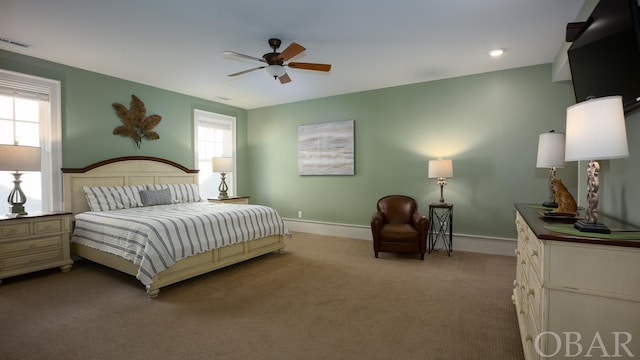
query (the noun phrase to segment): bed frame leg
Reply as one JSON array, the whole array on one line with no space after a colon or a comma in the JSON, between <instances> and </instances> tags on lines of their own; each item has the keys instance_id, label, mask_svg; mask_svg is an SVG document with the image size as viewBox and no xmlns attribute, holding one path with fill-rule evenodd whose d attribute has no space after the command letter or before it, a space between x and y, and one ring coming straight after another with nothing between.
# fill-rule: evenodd
<instances>
[{"instance_id":1,"label":"bed frame leg","mask_svg":"<svg viewBox=\"0 0 640 360\"><path fill-rule=\"evenodd\" d=\"M147 288L147 297L150 298L156 298L158 295L160 291L160 289L155 289Z\"/></svg>"}]
</instances>

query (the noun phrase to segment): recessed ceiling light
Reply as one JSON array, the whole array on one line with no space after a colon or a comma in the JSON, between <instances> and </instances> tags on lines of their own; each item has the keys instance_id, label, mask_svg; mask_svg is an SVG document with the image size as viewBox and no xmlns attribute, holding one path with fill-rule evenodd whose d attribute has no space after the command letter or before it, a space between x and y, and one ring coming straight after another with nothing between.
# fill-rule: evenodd
<instances>
[{"instance_id":1,"label":"recessed ceiling light","mask_svg":"<svg viewBox=\"0 0 640 360\"><path fill-rule=\"evenodd\" d=\"M504 50L502 49L494 49L489 51L489 55L493 57L497 57L501 56L504 52Z\"/></svg>"}]
</instances>

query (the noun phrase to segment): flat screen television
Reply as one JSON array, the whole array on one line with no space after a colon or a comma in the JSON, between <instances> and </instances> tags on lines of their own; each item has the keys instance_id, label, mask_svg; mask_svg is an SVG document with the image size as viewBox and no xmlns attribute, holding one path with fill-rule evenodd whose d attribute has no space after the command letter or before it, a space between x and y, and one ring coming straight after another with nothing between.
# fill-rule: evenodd
<instances>
[{"instance_id":1,"label":"flat screen television","mask_svg":"<svg viewBox=\"0 0 640 360\"><path fill-rule=\"evenodd\" d=\"M581 102L590 97L598 97L614 95L621 95L623 99L624 111L628 112L640 106L640 13L639 0L600 0L586 23L586 28L572 44L568 50L568 57L572 76L576 102Z\"/></svg>"}]
</instances>

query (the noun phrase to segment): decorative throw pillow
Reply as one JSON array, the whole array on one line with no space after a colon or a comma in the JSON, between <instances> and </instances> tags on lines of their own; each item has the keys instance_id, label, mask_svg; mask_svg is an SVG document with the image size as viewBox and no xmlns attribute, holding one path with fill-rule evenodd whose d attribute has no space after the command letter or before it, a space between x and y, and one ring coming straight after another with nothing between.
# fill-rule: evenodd
<instances>
[{"instance_id":1,"label":"decorative throw pillow","mask_svg":"<svg viewBox=\"0 0 640 360\"><path fill-rule=\"evenodd\" d=\"M174 203L181 203L198 202L202 200L199 194L199 189L197 184L183 183L185 184L153 184L147 185L147 190L154 190L167 189L171 192L171 196Z\"/></svg>"},{"instance_id":2,"label":"decorative throw pillow","mask_svg":"<svg viewBox=\"0 0 640 360\"><path fill-rule=\"evenodd\" d=\"M143 206L164 205L173 204L170 191L167 187L166 189L156 190L144 190L140 191L140 195L142 202Z\"/></svg>"},{"instance_id":3,"label":"decorative throw pillow","mask_svg":"<svg viewBox=\"0 0 640 360\"><path fill-rule=\"evenodd\" d=\"M93 187L83 186L81 189L85 196L91 211L102 211L122 209L143 206L139 192L146 189L144 185L136 185L134 186L101 186Z\"/></svg>"}]
</instances>

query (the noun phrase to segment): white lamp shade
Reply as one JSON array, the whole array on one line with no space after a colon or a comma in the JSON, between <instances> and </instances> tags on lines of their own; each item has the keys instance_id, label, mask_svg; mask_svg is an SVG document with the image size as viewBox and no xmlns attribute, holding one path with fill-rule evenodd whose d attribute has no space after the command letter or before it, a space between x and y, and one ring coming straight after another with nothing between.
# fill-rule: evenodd
<instances>
[{"instance_id":1,"label":"white lamp shade","mask_svg":"<svg viewBox=\"0 0 640 360\"><path fill-rule=\"evenodd\" d=\"M452 160L445 160L439 159L437 160L430 160L428 166L428 178L449 178L453 177Z\"/></svg>"},{"instance_id":2,"label":"white lamp shade","mask_svg":"<svg viewBox=\"0 0 640 360\"><path fill-rule=\"evenodd\" d=\"M565 163L564 159L565 155L565 133L549 132L539 135L537 158L537 162L536 167L539 168L564 167Z\"/></svg>"},{"instance_id":3,"label":"white lamp shade","mask_svg":"<svg viewBox=\"0 0 640 360\"><path fill-rule=\"evenodd\" d=\"M565 161L590 160L602 160L629 157L624 113L621 96L609 96L585 101L574 105L567 108Z\"/></svg>"},{"instance_id":4,"label":"white lamp shade","mask_svg":"<svg viewBox=\"0 0 640 360\"><path fill-rule=\"evenodd\" d=\"M279 65L270 65L265 68L265 72L271 76L278 77L282 76L287 73L286 72L285 68L283 66Z\"/></svg>"},{"instance_id":5,"label":"white lamp shade","mask_svg":"<svg viewBox=\"0 0 640 360\"><path fill-rule=\"evenodd\" d=\"M233 172L234 168L234 159L230 157L216 157L212 158L212 172L226 173Z\"/></svg>"},{"instance_id":6,"label":"white lamp shade","mask_svg":"<svg viewBox=\"0 0 640 360\"><path fill-rule=\"evenodd\" d=\"M39 147L12 145L0 145L0 170L7 171L41 171L41 148Z\"/></svg>"}]
</instances>

